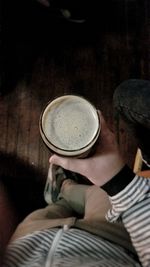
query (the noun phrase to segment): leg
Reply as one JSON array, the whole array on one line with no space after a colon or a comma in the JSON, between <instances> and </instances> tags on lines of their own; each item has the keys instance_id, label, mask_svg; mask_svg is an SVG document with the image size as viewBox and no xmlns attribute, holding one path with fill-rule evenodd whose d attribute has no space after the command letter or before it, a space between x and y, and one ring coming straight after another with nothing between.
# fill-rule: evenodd
<instances>
[{"instance_id":1,"label":"leg","mask_svg":"<svg viewBox=\"0 0 150 267\"><path fill-rule=\"evenodd\" d=\"M72 186L67 187L65 186L61 187L65 190L60 190L63 192L60 192L58 200L56 202L49 205L46 208L34 211L29 215L23 221L17 228L11 240L13 240L23 236L35 232L33 231L38 231L54 227L57 227L62 226L66 224L71 226L75 224L76 218L76 212L83 215L84 211L84 199L86 188L89 187L85 185L81 186L77 184L73 181L70 181L73 183ZM68 181L68 179L64 182Z\"/></svg>"},{"instance_id":2,"label":"leg","mask_svg":"<svg viewBox=\"0 0 150 267\"><path fill-rule=\"evenodd\" d=\"M44 192L45 199L47 203L55 203L59 200L60 200L64 199L72 209L73 210L78 213L78 214L83 216L84 212L85 194L86 190L89 186L89 181L84 177L80 175L73 172L68 171L56 165L50 164L47 180Z\"/></svg>"},{"instance_id":3,"label":"leg","mask_svg":"<svg viewBox=\"0 0 150 267\"><path fill-rule=\"evenodd\" d=\"M107 194L105 191L98 187L93 185L94 186L91 186L87 189L85 197L85 212L84 219L89 219L93 218L96 220L102 220L106 221L105 216L107 212L111 207L111 205Z\"/></svg>"},{"instance_id":4,"label":"leg","mask_svg":"<svg viewBox=\"0 0 150 267\"><path fill-rule=\"evenodd\" d=\"M103 190L96 186L90 186L86 185L76 184L73 180L67 179L68 180L64 181L62 187L60 196L64 198L71 206L77 213L81 214L83 218L87 219L92 218L100 218L105 220L105 215L109 208L111 207L108 196Z\"/></svg>"},{"instance_id":5,"label":"leg","mask_svg":"<svg viewBox=\"0 0 150 267\"><path fill-rule=\"evenodd\" d=\"M91 188L91 186L81 184L77 184L74 180L68 179L64 181L61 188L61 192L59 196L59 198L62 198L66 200L74 211L78 214L83 217L85 211L86 195L89 188Z\"/></svg>"},{"instance_id":6,"label":"leg","mask_svg":"<svg viewBox=\"0 0 150 267\"><path fill-rule=\"evenodd\" d=\"M62 199L60 200L59 200L55 203L51 204L46 207L42 209L37 210L33 212L29 215L28 215L24 221L33 220L53 219L55 219L66 218L72 216L74 213L69 204L63 199Z\"/></svg>"},{"instance_id":7,"label":"leg","mask_svg":"<svg viewBox=\"0 0 150 267\"><path fill-rule=\"evenodd\" d=\"M116 116L120 115L127 123L129 127L129 128L132 132L137 140L139 148L141 149L143 157L147 162L149 165L150 163L150 81L144 80L140 80L132 79L124 82L119 85L116 90L114 94L114 104L115 114Z\"/></svg>"},{"instance_id":8,"label":"leg","mask_svg":"<svg viewBox=\"0 0 150 267\"><path fill-rule=\"evenodd\" d=\"M69 204L63 199L57 201L57 203L53 203L42 209L37 210L33 212L24 219L18 226L16 230L11 239L11 241L15 240L16 239L32 233L36 231L44 230L49 228L58 227L62 226L66 224L69 225L73 225L76 218L74 213Z\"/></svg>"},{"instance_id":9,"label":"leg","mask_svg":"<svg viewBox=\"0 0 150 267\"><path fill-rule=\"evenodd\" d=\"M117 244L125 248L133 253L135 253L135 251L132 245L129 235L126 230L123 224L121 223L111 223L107 221L105 217L107 212L111 207L111 205L108 196L105 191L98 187L93 185L88 187L85 193L85 213L83 219L81 219L77 220L75 225L79 228L85 230L86 230L101 237Z\"/></svg>"}]
</instances>

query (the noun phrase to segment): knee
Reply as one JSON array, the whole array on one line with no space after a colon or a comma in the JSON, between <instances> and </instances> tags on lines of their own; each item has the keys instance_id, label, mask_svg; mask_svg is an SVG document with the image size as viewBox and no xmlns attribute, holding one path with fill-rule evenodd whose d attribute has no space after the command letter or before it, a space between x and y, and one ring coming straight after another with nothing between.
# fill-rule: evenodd
<instances>
[{"instance_id":1,"label":"knee","mask_svg":"<svg viewBox=\"0 0 150 267\"><path fill-rule=\"evenodd\" d=\"M113 97L113 101L114 107L118 109L119 107L127 105L128 106L130 102L130 100L134 98L134 96L136 96L138 85L140 81L141 80L133 79L129 79L124 81L115 89Z\"/></svg>"},{"instance_id":2,"label":"knee","mask_svg":"<svg viewBox=\"0 0 150 267\"><path fill-rule=\"evenodd\" d=\"M113 97L113 104L115 109L120 110L123 108L127 108L132 110L134 106L135 111L136 110L139 110L139 108L145 108L145 106L149 106L150 96L150 81L146 80L138 79L130 79L121 83L115 90Z\"/></svg>"}]
</instances>

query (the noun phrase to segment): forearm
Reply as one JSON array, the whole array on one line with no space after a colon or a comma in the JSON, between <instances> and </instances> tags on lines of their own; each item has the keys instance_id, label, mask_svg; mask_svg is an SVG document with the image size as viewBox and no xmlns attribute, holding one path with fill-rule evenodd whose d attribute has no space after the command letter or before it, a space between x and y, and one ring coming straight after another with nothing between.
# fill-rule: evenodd
<instances>
[{"instance_id":1,"label":"forearm","mask_svg":"<svg viewBox=\"0 0 150 267\"><path fill-rule=\"evenodd\" d=\"M112 204L112 210L108 211L107 218L109 221L113 222L120 218L121 218L126 228L130 235L133 245L135 248L141 262L144 267L150 267L150 179L142 178L144 177L135 176L133 172L126 167L124 168L109 182L102 187L110 196L110 200ZM125 180L125 176L128 175ZM122 185L120 184L122 180Z\"/></svg>"}]
</instances>

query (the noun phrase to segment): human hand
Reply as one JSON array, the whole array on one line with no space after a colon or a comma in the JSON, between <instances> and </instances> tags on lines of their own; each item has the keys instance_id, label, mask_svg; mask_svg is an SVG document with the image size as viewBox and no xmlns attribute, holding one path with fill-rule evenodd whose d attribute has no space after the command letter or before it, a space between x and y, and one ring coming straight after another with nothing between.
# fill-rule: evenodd
<instances>
[{"instance_id":1,"label":"human hand","mask_svg":"<svg viewBox=\"0 0 150 267\"><path fill-rule=\"evenodd\" d=\"M121 170L125 164L120 153L119 149L114 133L110 131L102 115L99 110L99 114L101 122L101 130L100 135L94 155L88 158L83 159L79 159L66 157L62 157L55 155L55 154L50 157L49 162L53 164L59 165L65 169L78 173L86 177L94 184L98 186L102 186L103 185L107 182Z\"/></svg>"}]
</instances>

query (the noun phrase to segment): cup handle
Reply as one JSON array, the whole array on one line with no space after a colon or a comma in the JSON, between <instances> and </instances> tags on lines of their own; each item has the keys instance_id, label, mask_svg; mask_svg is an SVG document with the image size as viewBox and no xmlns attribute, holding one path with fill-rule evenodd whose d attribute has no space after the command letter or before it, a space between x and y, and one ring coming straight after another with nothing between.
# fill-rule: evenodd
<instances>
[{"instance_id":1,"label":"cup handle","mask_svg":"<svg viewBox=\"0 0 150 267\"><path fill-rule=\"evenodd\" d=\"M50 204L54 202L52 202L51 193L51 186L53 182L53 170L55 167L55 165L54 164L50 164L48 171L47 178L44 190L44 198L47 204Z\"/></svg>"}]
</instances>

